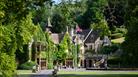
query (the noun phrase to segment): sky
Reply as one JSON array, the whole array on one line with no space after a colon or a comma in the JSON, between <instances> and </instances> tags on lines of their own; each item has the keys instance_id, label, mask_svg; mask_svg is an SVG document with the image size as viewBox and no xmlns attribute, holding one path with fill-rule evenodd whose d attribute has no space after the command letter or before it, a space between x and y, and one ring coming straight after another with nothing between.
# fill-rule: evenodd
<instances>
[{"instance_id":1,"label":"sky","mask_svg":"<svg viewBox=\"0 0 138 77\"><path fill-rule=\"evenodd\" d=\"M54 3L58 3L62 0L52 0L56 2Z\"/></svg>"}]
</instances>

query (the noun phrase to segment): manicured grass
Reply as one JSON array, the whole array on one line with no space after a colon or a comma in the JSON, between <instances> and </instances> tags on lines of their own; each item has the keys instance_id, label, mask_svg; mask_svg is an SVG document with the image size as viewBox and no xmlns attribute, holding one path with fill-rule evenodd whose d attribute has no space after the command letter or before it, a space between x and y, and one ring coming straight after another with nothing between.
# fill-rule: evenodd
<instances>
[{"instance_id":1,"label":"manicured grass","mask_svg":"<svg viewBox=\"0 0 138 77\"><path fill-rule=\"evenodd\" d=\"M31 75L25 74L21 74L23 75L18 75L18 77L31 77Z\"/></svg>"},{"instance_id":2,"label":"manicured grass","mask_svg":"<svg viewBox=\"0 0 138 77\"><path fill-rule=\"evenodd\" d=\"M17 73L20 74L32 74L32 70L17 70Z\"/></svg>"},{"instance_id":3,"label":"manicured grass","mask_svg":"<svg viewBox=\"0 0 138 77\"><path fill-rule=\"evenodd\" d=\"M74 72L76 71L72 72L74 71L68 72L67 72L62 71L58 72L58 77L138 77L138 72L130 71L132 72L128 71L86 71L78 72L79 71Z\"/></svg>"},{"instance_id":4,"label":"manicured grass","mask_svg":"<svg viewBox=\"0 0 138 77\"><path fill-rule=\"evenodd\" d=\"M66 74L64 75L58 75L58 77L138 77L138 75L132 75L120 74L122 75L118 74L110 74L98 75L82 75L70 74Z\"/></svg>"},{"instance_id":5,"label":"manicured grass","mask_svg":"<svg viewBox=\"0 0 138 77\"><path fill-rule=\"evenodd\" d=\"M111 42L116 43L122 43L124 41L125 37L123 37L116 39L112 39Z\"/></svg>"},{"instance_id":6,"label":"manicured grass","mask_svg":"<svg viewBox=\"0 0 138 77\"><path fill-rule=\"evenodd\" d=\"M19 77L31 77L32 73L33 75L32 70L17 70L17 73Z\"/></svg>"},{"instance_id":7,"label":"manicured grass","mask_svg":"<svg viewBox=\"0 0 138 77\"><path fill-rule=\"evenodd\" d=\"M31 73L32 75L31 70L17 70L17 76L20 77L31 77ZM0 77L2 77L2 74L0 72Z\"/></svg>"}]
</instances>

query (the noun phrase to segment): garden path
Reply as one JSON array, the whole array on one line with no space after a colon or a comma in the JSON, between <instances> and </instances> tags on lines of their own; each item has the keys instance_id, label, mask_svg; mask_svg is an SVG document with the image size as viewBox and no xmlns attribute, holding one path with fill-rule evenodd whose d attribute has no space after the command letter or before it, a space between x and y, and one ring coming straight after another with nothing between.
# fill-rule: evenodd
<instances>
[{"instance_id":1,"label":"garden path","mask_svg":"<svg viewBox=\"0 0 138 77\"><path fill-rule=\"evenodd\" d=\"M53 70L42 70L36 73L37 74L30 76L33 77L49 77L49 75L51 75Z\"/></svg>"}]
</instances>

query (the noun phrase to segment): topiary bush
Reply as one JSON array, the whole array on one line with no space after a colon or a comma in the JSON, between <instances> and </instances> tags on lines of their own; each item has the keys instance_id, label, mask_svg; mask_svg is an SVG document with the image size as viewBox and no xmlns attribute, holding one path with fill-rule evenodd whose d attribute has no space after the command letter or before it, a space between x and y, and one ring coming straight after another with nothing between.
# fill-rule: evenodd
<instances>
[{"instance_id":1,"label":"topiary bush","mask_svg":"<svg viewBox=\"0 0 138 77\"><path fill-rule=\"evenodd\" d=\"M20 69L27 70L31 70L32 68L32 67L36 65L36 63L32 61L28 62L26 62L20 65L19 68Z\"/></svg>"}]
</instances>

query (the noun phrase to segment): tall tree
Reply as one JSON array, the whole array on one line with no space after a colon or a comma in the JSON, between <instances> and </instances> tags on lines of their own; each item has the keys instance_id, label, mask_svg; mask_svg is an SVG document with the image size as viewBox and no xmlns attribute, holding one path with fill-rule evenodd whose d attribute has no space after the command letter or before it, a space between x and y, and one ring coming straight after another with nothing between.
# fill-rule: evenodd
<instances>
[{"instance_id":1,"label":"tall tree","mask_svg":"<svg viewBox=\"0 0 138 77\"><path fill-rule=\"evenodd\" d=\"M62 0L60 4L56 5L53 12L54 12L52 20L53 32L58 32L58 33L67 31L66 30L67 25L69 28L75 27L73 26L76 24L75 21L75 14L76 16L75 12L76 8L75 10L75 4L73 4L71 0L69 1Z\"/></svg>"},{"instance_id":2,"label":"tall tree","mask_svg":"<svg viewBox=\"0 0 138 77\"><path fill-rule=\"evenodd\" d=\"M87 3L87 10L86 11L82 16L83 21L80 23L81 28L85 29L90 28L90 26L91 24L100 22L101 19L104 19L103 12L104 8L107 4L107 0L87 0L86 5Z\"/></svg>"},{"instance_id":3,"label":"tall tree","mask_svg":"<svg viewBox=\"0 0 138 77\"><path fill-rule=\"evenodd\" d=\"M138 31L138 14L137 16L138 12L138 8L137 6L138 0L126 0L127 4L126 2L126 8L127 6L125 13L125 26L126 26L128 31L126 35L125 42L123 44L123 48L124 52L123 53L123 57L124 63L129 65L136 66L138 65L137 58L138 60L138 33L137 35Z\"/></svg>"},{"instance_id":4,"label":"tall tree","mask_svg":"<svg viewBox=\"0 0 138 77\"><path fill-rule=\"evenodd\" d=\"M43 2L43 5L39 6L38 5L35 9L34 7L33 13L34 17L33 20L34 24L38 24L39 23L43 31L45 31L46 26L48 26L48 19L49 17L52 18L52 8L53 2L50 0ZM51 20L50 19L50 21L51 21Z\"/></svg>"},{"instance_id":5,"label":"tall tree","mask_svg":"<svg viewBox=\"0 0 138 77\"><path fill-rule=\"evenodd\" d=\"M8 77L6 76L11 77L12 77L15 72L16 66L15 61L15 57L14 53L15 53L17 46L16 48L17 44L15 41L16 37L15 39L14 30L12 26L14 25L11 26L10 24L10 27L6 25L2 26L1 24L0 29L0 39L1 37L0 41L1 45L0 46L0 72L1 72L3 77Z\"/></svg>"},{"instance_id":6,"label":"tall tree","mask_svg":"<svg viewBox=\"0 0 138 77\"><path fill-rule=\"evenodd\" d=\"M62 15L59 13L57 13L53 15L52 20L52 32L55 33L60 33L66 30L64 29L66 28L65 25L67 24L64 24L64 20Z\"/></svg>"},{"instance_id":7,"label":"tall tree","mask_svg":"<svg viewBox=\"0 0 138 77\"><path fill-rule=\"evenodd\" d=\"M19 50L22 51L23 49L23 45L29 43L32 37L36 30L36 28L32 22L32 16L28 13L30 12L28 8L30 4L33 1L17 0L13 1L9 0L1 0L0 3L0 21L0 43L1 41L0 50L0 72L2 72L2 76L5 77L13 77L14 72L15 74L16 67L15 56L15 52Z\"/></svg>"},{"instance_id":8,"label":"tall tree","mask_svg":"<svg viewBox=\"0 0 138 77\"><path fill-rule=\"evenodd\" d=\"M123 25L124 23L125 8L124 4L125 6L125 0L108 0L108 4L105 8L104 13L107 23L108 21L108 25L111 31L112 30L115 28L113 27L119 27Z\"/></svg>"}]
</instances>

